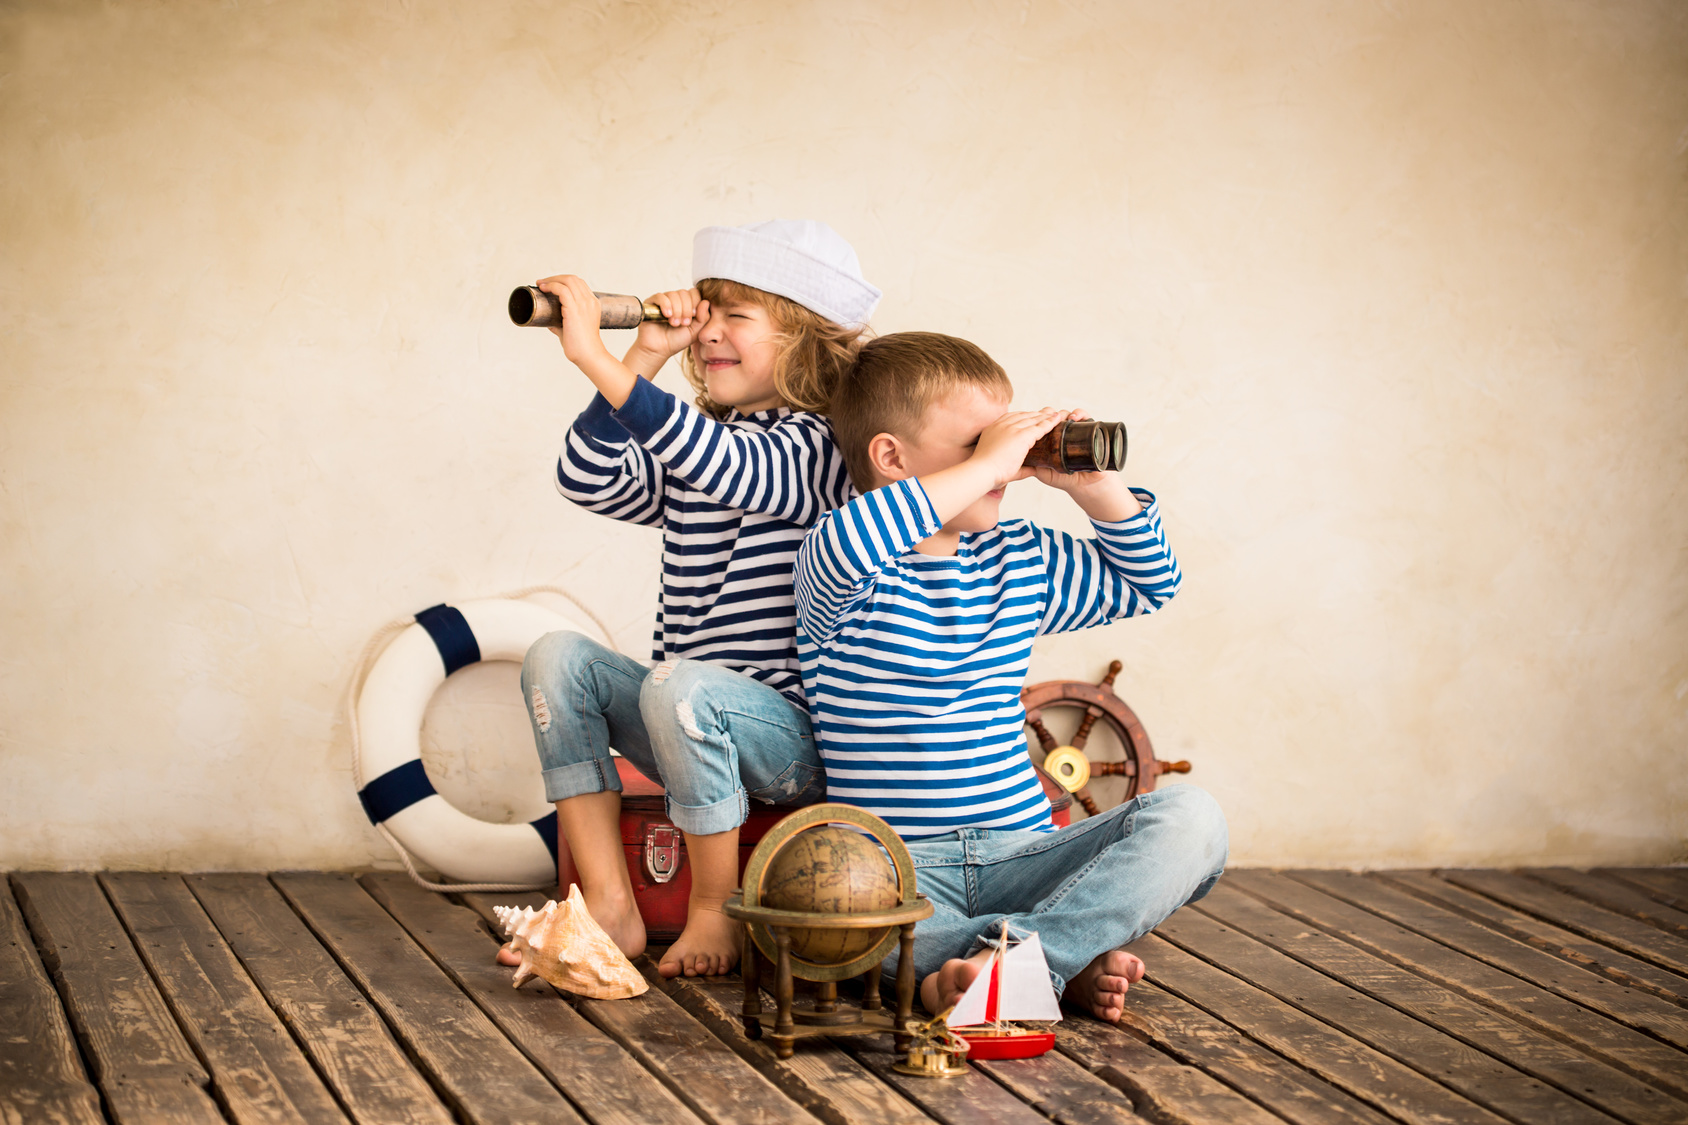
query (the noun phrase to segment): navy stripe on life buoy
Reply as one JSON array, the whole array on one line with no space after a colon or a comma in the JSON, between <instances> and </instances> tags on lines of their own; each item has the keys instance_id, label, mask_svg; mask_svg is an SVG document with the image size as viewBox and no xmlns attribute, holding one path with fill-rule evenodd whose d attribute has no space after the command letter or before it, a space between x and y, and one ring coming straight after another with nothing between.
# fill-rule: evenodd
<instances>
[{"instance_id":1,"label":"navy stripe on life buoy","mask_svg":"<svg viewBox=\"0 0 1688 1125\"><path fill-rule=\"evenodd\" d=\"M372 780L359 791L358 796L371 823L379 824L414 804L436 793L420 758L410 760Z\"/></svg>"},{"instance_id":2,"label":"navy stripe on life buoy","mask_svg":"<svg viewBox=\"0 0 1688 1125\"><path fill-rule=\"evenodd\" d=\"M481 661L481 653L475 636L464 615L456 608L442 603L417 613L414 618L430 635L442 659L447 677L462 667Z\"/></svg>"},{"instance_id":3,"label":"navy stripe on life buoy","mask_svg":"<svg viewBox=\"0 0 1688 1125\"><path fill-rule=\"evenodd\" d=\"M557 860L559 841L557 812L553 810L544 816L529 823L541 837L551 855L553 862Z\"/></svg>"}]
</instances>

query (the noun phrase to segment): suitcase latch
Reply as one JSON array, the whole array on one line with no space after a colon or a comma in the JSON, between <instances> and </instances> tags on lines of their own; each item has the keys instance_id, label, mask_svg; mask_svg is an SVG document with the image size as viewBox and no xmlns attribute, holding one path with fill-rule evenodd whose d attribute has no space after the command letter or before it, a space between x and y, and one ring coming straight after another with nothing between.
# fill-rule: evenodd
<instances>
[{"instance_id":1,"label":"suitcase latch","mask_svg":"<svg viewBox=\"0 0 1688 1125\"><path fill-rule=\"evenodd\" d=\"M680 831L672 825L647 825L644 844L645 867L652 880L660 884L672 880L678 869L682 844Z\"/></svg>"}]
</instances>

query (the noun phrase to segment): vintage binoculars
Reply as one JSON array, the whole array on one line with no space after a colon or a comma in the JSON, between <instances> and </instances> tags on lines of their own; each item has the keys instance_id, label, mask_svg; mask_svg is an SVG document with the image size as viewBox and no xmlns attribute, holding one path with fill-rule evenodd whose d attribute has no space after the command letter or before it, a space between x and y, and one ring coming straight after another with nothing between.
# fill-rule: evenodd
<instances>
[{"instance_id":1,"label":"vintage binoculars","mask_svg":"<svg viewBox=\"0 0 1688 1125\"><path fill-rule=\"evenodd\" d=\"M521 286L512 291L508 304L508 314L515 325L525 327L553 327L562 324L560 303L555 296L533 286ZM601 303L600 328L611 329L636 328L643 321L664 319L656 305L642 302L637 297L595 292Z\"/></svg>"},{"instance_id":2,"label":"vintage binoculars","mask_svg":"<svg viewBox=\"0 0 1688 1125\"><path fill-rule=\"evenodd\" d=\"M1023 466L1037 468L1051 468L1060 473L1115 471L1123 469L1127 452L1127 431L1123 423L1078 420L1062 422L1036 442L1028 452Z\"/></svg>"}]
</instances>

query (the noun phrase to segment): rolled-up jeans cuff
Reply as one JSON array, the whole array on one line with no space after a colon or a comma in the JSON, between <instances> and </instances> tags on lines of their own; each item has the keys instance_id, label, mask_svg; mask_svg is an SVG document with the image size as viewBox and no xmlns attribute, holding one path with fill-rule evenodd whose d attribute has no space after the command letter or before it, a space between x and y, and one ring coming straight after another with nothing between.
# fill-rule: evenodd
<instances>
[{"instance_id":1,"label":"rolled-up jeans cuff","mask_svg":"<svg viewBox=\"0 0 1688 1125\"><path fill-rule=\"evenodd\" d=\"M671 821L684 832L696 835L711 835L737 828L743 824L748 814L748 796L741 787L733 795L712 804L701 806L687 806L679 804L669 797L666 803L667 812Z\"/></svg>"},{"instance_id":2,"label":"rolled-up jeans cuff","mask_svg":"<svg viewBox=\"0 0 1688 1125\"><path fill-rule=\"evenodd\" d=\"M542 770L547 801L554 802L582 795L610 791L621 791L622 787L619 774L608 759L595 759Z\"/></svg>"}]
</instances>

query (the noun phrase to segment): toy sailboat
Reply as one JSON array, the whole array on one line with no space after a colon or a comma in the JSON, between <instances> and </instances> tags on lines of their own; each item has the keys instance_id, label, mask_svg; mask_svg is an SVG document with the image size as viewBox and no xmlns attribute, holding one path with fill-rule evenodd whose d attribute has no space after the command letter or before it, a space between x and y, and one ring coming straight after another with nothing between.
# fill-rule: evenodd
<instances>
[{"instance_id":1,"label":"toy sailboat","mask_svg":"<svg viewBox=\"0 0 1688 1125\"><path fill-rule=\"evenodd\" d=\"M999 940L993 947L989 961L956 1004L947 1021L954 1034L969 1042L969 1057L980 1059L1030 1058L1045 1054L1055 1043L1054 1031L1029 1031L1004 1021L1017 1020L1059 1021L1062 1017L1038 935L1034 932L1020 938L1012 936L1005 922Z\"/></svg>"}]
</instances>

